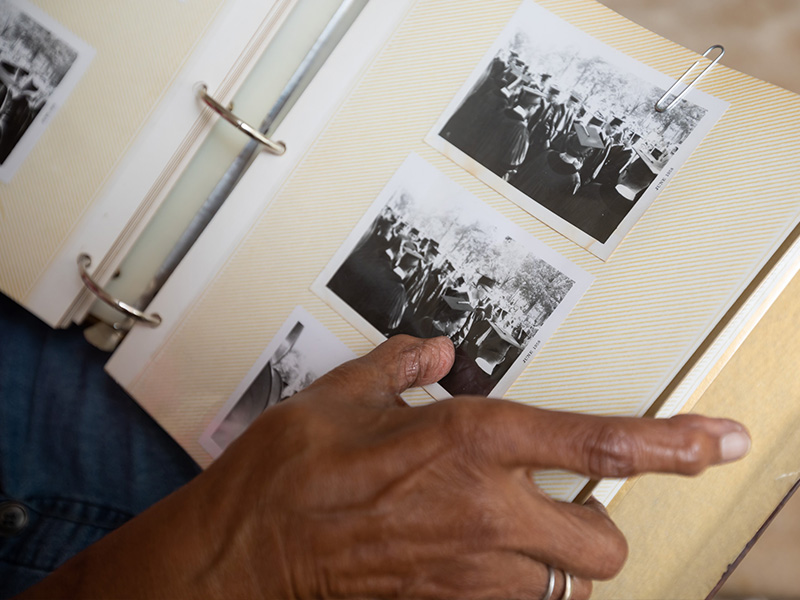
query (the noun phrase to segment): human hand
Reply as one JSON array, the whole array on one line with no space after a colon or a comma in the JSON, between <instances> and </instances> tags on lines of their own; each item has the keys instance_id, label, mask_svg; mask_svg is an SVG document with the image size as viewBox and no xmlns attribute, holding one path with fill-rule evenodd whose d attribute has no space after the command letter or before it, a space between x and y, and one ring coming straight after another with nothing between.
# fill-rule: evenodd
<instances>
[{"instance_id":1,"label":"human hand","mask_svg":"<svg viewBox=\"0 0 800 600\"><path fill-rule=\"evenodd\" d=\"M405 407L399 394L408 388L437 381L451 368L454 348L446 338L423 340L397 335L368 354L329 373L290 400L269 409L204 472L191 483L88 550L71 568L85 595L188 597L216 596L282 598L544 598L548 584L548 566L573 575L572 600L588 598L592 580L610 578L620 570L627 554L626 542L598 502L591 500L584 505L556 502L539 490L529 477L534 470L564 468L594 478L628 476L647 471L696 474L707 466L739 458L750 446L744 427L732 421L685 415L666 420L598 417L549 411L500 400L466 396L416 408ZM565 577L558 572L552 598L564 596Z\"/></svg>"},{"instance_id":2,"label":"human hand","mask_svg":"<svg viewBox=\"0 0 800 600\"><path fill-rule=\"evenodd\" d=\"M574 575L573 599L589 597L592 579L606 579L618 573L627 555L626 541L596 500L583 505L555 502L540 491L531 480L531 471L544 468L563 468L595 478L628 476L647 471L697 474L707 466L740 457L749 448L749 439L741 424L691 415L665 420L599 417L546 411L501 400L464 397L408 409L398 395L405 389L438 381L449 369L453 359L452 345L444 338L423 341L398 335L365 357L335 370L258 421L213 467L223 487L232 472L252 473L230 497L241 499L240 511L231 521L239 524L241 544L229 559L261 580L259 589L273 589L279 597L543 598L548 581L548 565ZM282 576L264 569L253 550L262 546L265 538L279 541L274 564ZM565 580L559 575L553 597L560 598Z\"/></svg>"}]
</instances>

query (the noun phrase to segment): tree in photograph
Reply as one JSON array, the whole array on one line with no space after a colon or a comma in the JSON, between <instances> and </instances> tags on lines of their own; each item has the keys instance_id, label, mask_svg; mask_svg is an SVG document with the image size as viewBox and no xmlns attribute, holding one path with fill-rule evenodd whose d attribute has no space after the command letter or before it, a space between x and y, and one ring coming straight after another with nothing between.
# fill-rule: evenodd
<instances>
[{"instance_id":1,"label":"tree in photograph","mask_svg":"<svg viewBox=\"0 0 800 600\"><path fill-rule=\"evenodd\" d=\"M512 287L518 290L519 297L525 301L526 305L522 307L523 312L528 313L532 311L540 315L540 322L535 323L538 327L558 307L572 287L575 282L557 269L543 260L535 257L530 257L520 264L515 274L508 283Z\"/></svg>"}]
</instances>

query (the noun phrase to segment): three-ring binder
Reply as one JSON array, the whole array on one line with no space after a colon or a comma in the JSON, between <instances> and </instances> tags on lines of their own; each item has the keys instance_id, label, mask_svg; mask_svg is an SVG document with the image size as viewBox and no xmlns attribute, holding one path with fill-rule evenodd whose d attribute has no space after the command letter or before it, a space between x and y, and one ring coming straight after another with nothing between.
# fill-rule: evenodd
<instances>
[{"instance_id":1,"label":"three-ring binder","mask_svg":"<svg viewBox=\"0 0 800 600\"><path fill-rule=\"evenodd\" d=\"M85 253L78 255L77 261L80 277L85 287L101 301L135 321L155 327L161 323L161 317L156 314L147 314L135 307L111 295L90 276L87 269L91 264L91 257ZM284 142L271 140L227 109L209 95L205 83L200 83L197 88L197 95L199 99L226 120L270 152L277 155L285 154L286 146Z\"/></svg>"},{"instance_id":2,"label":"three-ring binder","mask_svg":"<svg viewBox=\"0 0 800 600\"><path fill-rule=\"evenodd\" d=\"M709 47L703 54L701 58L706 58L713 50L718 50L719 54L679 93L667 104L666 103L670 96L681 83L700 63L700 59L696 60L657 101L654 108L658 112L666 112L673 108L685 95L694 86L720 61L725 52L724 47L716 44Z\"/></svg>"}]
</instances>

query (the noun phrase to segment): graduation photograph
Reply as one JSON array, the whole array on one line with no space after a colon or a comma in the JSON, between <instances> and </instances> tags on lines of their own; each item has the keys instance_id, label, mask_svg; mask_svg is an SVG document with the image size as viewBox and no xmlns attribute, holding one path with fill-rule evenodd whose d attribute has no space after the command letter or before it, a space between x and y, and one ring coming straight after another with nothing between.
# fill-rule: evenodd
<instances>
[{"instance_id":1,"label":"graduation photograph","mask_svg":"<svg viewBox=\"0 0 800 600\"><path fill-rule=\"evenodd\" d=\"M266 409L283 401L306 388L318 378L337 366L356 357L354 353L350 350L301 306L297 305L226 402L209 424L199 440L201 446L215 459L260 416Z\"/></svg>"},{"instance_id":2,"label":"graduation photograph","mask_svg":"<svg viewBox=\"0 0 800 600\"><path fill-rule=\"evenodd\" d=\"M451 338L456 348L455 364L448 375L428 390L436 399L458 394L499 395L505 392L530 360L568 314L591 283L591 276L474 197L416 154L409 155L314 284L311 289L375 343L400 333L427 338L443 335Z\"/></svg>"},{"instance_id":3,"label":"graduation photograph","mask_svg":"<svg viewBox=\"0 0 800 600\"><path fill-rule=\"evenodd\" d=\"M66 99L94 56L94 50L32 4L21 0L0 0L0 181L8 182L42 133L48 121L59 105Z\"/></svg>"},{"instance_id":4,"label":"graduation photograph","mask_svg":"<svg viewBox=\"0 0 800 600\"><path fill-rule=\"evenodd\" d=\"M654 109L673 81L580 31L533 2L524 2L462 87L426 138L428 143L530 213L602 259L606 259L723 112L726 104L694 90L665 112Z\"/></svg>"}]
</instances>

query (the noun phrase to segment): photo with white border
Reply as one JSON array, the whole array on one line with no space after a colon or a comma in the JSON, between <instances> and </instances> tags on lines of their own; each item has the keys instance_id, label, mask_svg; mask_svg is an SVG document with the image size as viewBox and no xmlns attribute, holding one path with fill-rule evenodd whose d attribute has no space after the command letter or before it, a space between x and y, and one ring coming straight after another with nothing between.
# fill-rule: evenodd
<instances>
[{"instance_id":1,"label":"photo with white border","mask_svg":"<svg viewBox=\"0 0 800 600\"><path fill-rule=\"evenodd\" d=\"M95 54L94 49L37 7L23 0L0 0L0 181L9 183L51 121L57 110L64 104L87 69Z\"/></svg>"},{"instance_id":2,"label":"photo with white border","mask_svg":"<svg viewBox=\"0 0 800 600\"><path fill-rule=\"evenodd\" d=\"M308 386L319 377L343 363L356 358L355 354L302 307L298 306L293 311L200 437L200 445L216 459L264 410L285 400Z\"/></svg>"},{"instance_id":3,"label":"photo with white border","mask_svg":"<svg viewBox=\"0 0 800 600\"><path fill-rule=\"evenodd\" d=\"M409 154L312 286L312 290L376 344L397 333L422 337L449 336L456 348L455 363L447 377L425 389L436 399L463 394L498 396L504 394L590 286L593 277L496 212L415 153Z\"/></svg>"},{"instance_id":4,"label":"photo with white border","mask_svg":"<svg viewBox=\"0 0 800 600\"><path fill-rule=\"evenodd\" d=\"M670 111L656 112L655 105L675 80L606 45L529 0L524 1L426 136L426 142L538 219L601 259L606 260L721 116L729 104L693 88Z\"/></svg>"}]
</instances>

